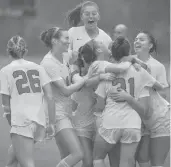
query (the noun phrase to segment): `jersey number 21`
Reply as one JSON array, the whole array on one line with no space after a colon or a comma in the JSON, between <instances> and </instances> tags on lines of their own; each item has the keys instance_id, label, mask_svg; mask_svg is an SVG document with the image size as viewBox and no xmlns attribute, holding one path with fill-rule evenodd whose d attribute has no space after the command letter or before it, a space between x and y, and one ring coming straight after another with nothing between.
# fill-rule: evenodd
<instances>
[{"instance_id":1,"label":"jersey number 21","mask_svg":"<svg viewBox=\"0 0 171 167\"><path fill-rule=\"evenodd\" d=\"M126 82L128 82L123 78L116 78L112 83L113 86L115 86L119 84L120 84L120 88L126 91L127 91L127 89L126 84L127 86ZM130 92L129 92L132 97L134 97L134 89L135 87L134 82L134 78L129 78L128 80L129 88Z\"/></svg>"}]
</instances>

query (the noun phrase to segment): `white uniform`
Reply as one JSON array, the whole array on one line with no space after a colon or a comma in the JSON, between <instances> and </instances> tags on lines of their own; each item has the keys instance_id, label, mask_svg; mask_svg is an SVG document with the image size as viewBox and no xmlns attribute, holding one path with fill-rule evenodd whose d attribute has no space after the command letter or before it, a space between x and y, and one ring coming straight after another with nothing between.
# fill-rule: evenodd
<instances>
[{"instance_id":1,"label":"white uniform","mask_svg":"<svg viewBox=\"0 0 171 167\"><path fill-rule=\"evenodd\" d=\"M78 104L78 107L74 117L73 115L73 123L76 125L74 125L77 131L78 136L84 136L92 139L94 131L94 117L93 113L92 108L94 104L93 102L94 100L93 95L94 93L92 89L86 88L84 88L79 92L74 93L74 98ZM88 35L84 26L79 26L81 27L73 27L68 30L70 31L68 31L71 43L70 46L70 50L77 51L78 51L79 48L91 40L90 36ZM97 41L102 42L107 48L109 45L112 41L111 39L103 30L99 29L99 33L95 39ZM70 58L67 55L65 59ZM66 62L69 60L65 60Z\"/></svg>"},{"instance_id":2,"label":"white uniform","mask_svg":"<svg viewBox=\"0 0 171 167\"><path fill-rule=\"evenodd\" d=\"M118 142L119 141L125 143L139 142L141 137L141 119L138 114L133 108L126 103L128 102L119 102L119 103L112 101L114 100L110 98L110 90L115 88L117 93L117 88L120 87L128 92L136 99L149 96L149 91L144 87L149 86L153 86L156 81L153 77L152 77L143 69L139 70L141 71L136 71L134 67L132 65L128 70L128 71L124 73L117 76L117 77L118 78L111 82L101 82L98 87L96 91L96 94L101 97L105 99L106 97L106 105L102 115L102 120L101 125L99 128L99 134L109 143L114 144Z\"/></svg>"},{"instance_id":3,"label":"white uniform","mask_svg":"<svg viewBox=\"0 0 171 167\"><path fill-rule=\"evenodd\" d=\"M146 129L144 126L143 133L144 134L150 134L151 138L158 137L166 136L170 136L170 105L164 98L159 95L159 93L152 89L149 89L150 93L150 109L146 116L144 121L143 121L146 127ZM165 87L169 86L168 85L166 77L166 73L164 65L157 61L157 60L150 56L149 60L146 63L151 72L150 72L153 77L161 84Z\"/></svg>"},{"instance_id":4,"label":"white uniform","mask_svg":"<svg viewBox=\"0 0 171 167\"><path fill-rule=\"evenodd\" d=\"M79 48L91 40L90 36L88 35L84 26L79 26L81 27L73 27L68 30L70 31L68 31L71 42L70 49L74 51L78 51ZM99 29L99 34L96 36L95 40L101 42L107 47L109 46L109 45L112 41L109 35L106 34L103 30Z\"/></svg>"},{"instance_id":5,"label":"white uniform","mask_svg":"<svg viewBox=\"0 0 171 167\"><path fill-rule=\"evenodd\" d=\"M72 113L71 104L71 98L69 97L64 96L62 92L54 85L52 83L52 87L54 98L55 98L56 114L56 132L58 132L63 129L68 128L73 128L72 123L71 125L70 117ZM65 64L61 64L56 58L52 56L51 52L49 52L43 59L41 63L41 64L45 69L45 70L53 82L60 80L64 80L64 81L68 87L70 84L70 73L68 68Z\"/></svg>"},{"instance_id":6,"label":"white uniform","mask_svg":"<svg viewBox=\"0 0 171 167\"><path fill-rule=\"evenodd\" d=\"M42 129L46 126L45 113L45 109L46 109L43 102L43 98L44 94L42 88L46 84L51 82L50 78L49 78L44 69L39 65L32 62L27 61L23 59L19 59L21 60L15 60L13 61L8 65L1 69L1 89L0 93L3 94L8 95L12 98L10 99L11 115L11 133L16 133L20 135L23 135L27 137L35 138L35 132L37 132L37 129Z\"/></svg>"}]
</instances>

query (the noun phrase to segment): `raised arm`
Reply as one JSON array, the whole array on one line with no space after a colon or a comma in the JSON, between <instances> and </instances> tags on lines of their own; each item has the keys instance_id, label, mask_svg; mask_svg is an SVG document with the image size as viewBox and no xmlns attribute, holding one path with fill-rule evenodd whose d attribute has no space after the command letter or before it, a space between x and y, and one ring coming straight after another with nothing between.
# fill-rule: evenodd
<instances>
[{"instance_id":1,"label":"raised arm","mask_svg":"<svg viewBox=\"0 0 171 167\"><path fill-rule=\"evenodd\" d=\"M113 74L108 74L110 73L106 74L98 74L94 76L93 76L90 78L88 78L88 75L87 75L83 77L81 76L77 73L74 74L72 79L73 83L75 83L79 81L83 78L87 79L86 80L84 87L93 87L93 88L97 86L101 81L112 81L115 77L115 75Z\"/></svg>"},{"instance_id":2,"label":"raised arm","mask_svg":"<svg viewBox=\"0 0 171 167\"><path fill-rule=\"evenodd\" d=\"M69 96L80 89L85 83L86 79L83 78L78 82L74 84L68 85L70 86L66 85L66 84L63 78L62 77L58 67L57 66L57 65L51 62L47 62L47 61L42 64L50 78L51 78L52 83L56 88L60 90L61 94L62 92L64 96Z\"/></svg>"},{"instance_id":3,"label":"raised arm","mask_svg":"<svg viewBox=\"0 0 171 167\"><path fill-rule=\"evenodd\" d=\"M124 63L114 64L111 63L105 67L105 73L113 73L117 74L125 71L129 69L128 68L132 65L131 64L130 62L122 62Z\"/></svg>"}]
</instances>

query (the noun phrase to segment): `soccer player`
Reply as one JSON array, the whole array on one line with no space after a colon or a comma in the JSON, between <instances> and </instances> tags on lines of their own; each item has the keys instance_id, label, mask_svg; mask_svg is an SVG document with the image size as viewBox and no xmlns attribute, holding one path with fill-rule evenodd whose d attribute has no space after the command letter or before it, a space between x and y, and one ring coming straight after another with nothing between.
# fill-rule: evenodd
<instances>
[{"instance_id":1,"label":"soccer player","mask_svg":"<svg viewBox=\"0 0 171 167\"><path fill-rule=\"evenodd\" d=\"M68 22L70 27L71 27L68 32L69 34L70 39L70 43L69 52L78 52L79 48L88 42L92 39L94 39L102 43L107 47L109 46L109 45L112 41L109 35L103 31L103 30L98 27L98 22L100 18L99 9L98 5L94 2L90 1L84 1L73 9L68 12L67 17ZM71 64L77 59L77 56L73 56L78 54L71 54L71 56L65 57L65 60ZM87 148L90 148L91 146L92 145L87 142ZM88 164L92 159L92 157L90 155L90 160L87 158ZM76 71L72 68L75 68L75 66L71 66L72 71ZM106 61L108 58L109 57L105 57ZM92 131L94 131L94 128L92 128ZM85 162L86 163L84 159L83 162ZM85 154L88 155L90 154Z\"/></svg>"},{"instance_id":2,"label":"soccer player","mask_svg":"<svg viewBox=\"0 0 171 167\"><path fill-rule=\"evenodd\" d=\"M56 132L55 139L60 152L61 158L62 159L56 167L64 167L69 166L71 167L77 164L81 160L83 159L83 153L80 142L71 123L72 107L71 95L75 92L79 90L85 83L86 79L83 78L78 82L74 84L71 84L71 73L70 68L63 63L63 59L64 53L68 51L69 43L70 45L68 33L67 31L57 27L53 27L41 33L41 39L45 45L45 46L49 48L49 52L45 56L42 61L41 64L45 69L52 81L52 85L53 95L55 100L56 112Z\"/></svg>"},{"instance_id":3,"label":"soccer player","mask_svg":"<svg viewBox=\"0 0 171 167\"><path fill-rule=\"evenodd\" d=\"M89 78L84 86L80 91L73 94L72 98L75 102L77 106L76 105L76 110L74 113L73 119L73 123L82 145L82 147L84 151L83 166L90 167L93 165L93 149L95 130L95 122L94 109L93 109L95 102L95 97L94 90L97 86L100 81L107 80L112 80L116 76L115 75L108 73L101 74L103 73L100 74L93 77ZM76 64L78 65L78 69L77 73L73 74L72 80L74 83L79 81L82 77L89 77L87 71L88 73L89 66L96 60L103 60L103 58L108 56L105 54L109 54L108 48L102 45L98 42L94 40L91 40L81 47L80 46L78 58ZM113 64L109 63L113 68L114 71L124 71L126 67L122 65L122 69L118 67ZM127 70L130 64L131 63L126 63L127 68Z\"/></svg>"},{"instance_id":4,"label":"soccer player","mask_svg":"<svg viewBox=\"0 0 171 167\"><path fill-rule=\"evenodd\" d=\"M141 121L140 117L144 117L145 114L148 110L148 103L149 93L145 86L161 87L156 81L156 80L149 75L144 69L140 69L140 71L136 71L132 65L127 72L117 75L117 78L111 82L103 82L97 87L96 94L98 95L97 102L97 109L104 110L102 114L102 120L98 130L99 134L95 141L95 146L94 150L95 156L94 165L100 167L105 167L104 159L109 151L113 148L113 145L120 141L121 143L121 149L120 166L134 166L134 158L137 146L141 138ZM112 55L118 63L122 62L122 58L129 55L130 46L128 41L121 37L118 37L112 46ZM116 95L111 95L114 91Z\"/></svg>"},{"instance_id":5,"label":"soccer player","mask_svg":"<svg viewBox=\"0 0 171 167\"><path fill-rule=\"evenodd\" d=\"M18 162L23 167L35 167L33 155L34 149L34 143L43 140L45 136L46 129L45 108L43 100L44 100L44 94L48 103L49 118L51 130L54 129L55 104L53 100L53 96L50 83L51 81L44 69L44 68L39 65L29 61L24 60L24 57L27 52L27 47L25 42L23 38L19 36L14 36L8 41L7 48L7 52L12 60L12 62L6 66L1 69L0 74L1 88L0 92L2 97L2 106L4 110L4 115L6 117L11 128L10 134L11 134L12 145L10 148L9 161L7 166L17 166Z\"/></svg>"},{"instance_id":6,"label":"soccer player","mask_svg":"<svg viewBox=\"0 0 171 167\"><path fill-rule=\"evenodd\" d=\"M151 56L151 53L156 52L156 42L154 38L150 33L143 31L139 33L135 39L134 45L134 49L138 58L140 59L143 67L161 84L162 84L165 89L161 91L157 91L153 89L150 89L150 110L146 117L144 121L145 125L142 138L140 144L137 154L137 159L140 165L140 167L149 167L150 165L150 161L152 166L163 166L168 153L170 149L170 104L161 96L165 95L165 91L170 91L167 89L168 85L166 77L166 71L164 65L162 64Z\"/></svg>"},{"instance_id":7,"label":"soccer player","mask_svg":"<svg viewBox=\"0 0 171 167\"><path fill-rule=\"evenodd\" d=\"M90 1L85 1L80 4L76 6L77 7L73 9L68 12L67 17L68 22L71 28L69 30L69 35L71 44L70 45L70 50L74 51L78 51L79 48L92 39L94 39L97 41L102 42L107 48L112 41L109 35L103 31L103 30L98 27L98 22L100 18L99 9L98 5L94 2ZM83 24L82 26L80 25Z\"/></svg>"}]
</instances>

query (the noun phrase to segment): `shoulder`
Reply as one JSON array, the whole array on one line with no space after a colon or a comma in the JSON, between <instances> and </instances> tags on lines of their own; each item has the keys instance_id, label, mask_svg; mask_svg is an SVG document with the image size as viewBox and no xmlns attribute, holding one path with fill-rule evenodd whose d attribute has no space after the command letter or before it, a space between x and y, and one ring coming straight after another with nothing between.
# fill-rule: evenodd
<instances>
[{"instance_id":1,"label":"shoulder","mask_svg":"<svg viewBox=\"0 0 171 167\"><path fill-rule=\"evenodd\" d=\"M7 65L2 68L1 68L0 72L5 74L6 73L7 73L12 70L12 66L11 63Z\"/></svg>"},{"instance_id":2,"label":"shoulder","mask_svg":"<svg viewBox=\"0 0 171 167\"><path fill-rule=\"evenodd\" d=\"M32 66L39 67L40 65L34 62L30 61L25 61L25 65L26 64L30 66Z\"/></svg>"},{"instance_id":3,"label":"shoulder","mask_svg":"<svg viewBox=\"0 0 171 167\"><path fill-rule=\"evenodd\" d=\"M47 53L44 57L40 63L41 66L45 66L54 64L54 63L51 57L50 53Z\"/></svg>"},{"instance_id":4,"label":"shoulder","mask_svg":"<svg viewBox=\"0 0 171 167\"><path fill-rule=\"evenodd\" d=\"M101 29L99 29L100 35L104 37L106 37L104 38L112 41L111 37L103 30Z\"/></svg>"},{"instance_id":5,"label":"shoulder","mask_svg":"<svg viewBox=\"0 0 171 167\"><path fill-rule=\"evenodd\" d=\"M79 34L83 32L84 28L84 26L81 26L77 27L73 27L68 30L69 36L77 35L79 32Z\"/></svg>"},{"instance_id":6,"label":"shoulder","mask_svg":"<svg viewBox=\"0 0 171 167\"><path fill-rule=\"evenodd\" d=\"M154 65L158 68L164 68L164 65L156 59L151 56L149 63L152 65Z\"/></svg>"}]
</instances>

